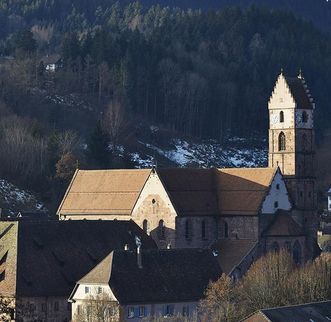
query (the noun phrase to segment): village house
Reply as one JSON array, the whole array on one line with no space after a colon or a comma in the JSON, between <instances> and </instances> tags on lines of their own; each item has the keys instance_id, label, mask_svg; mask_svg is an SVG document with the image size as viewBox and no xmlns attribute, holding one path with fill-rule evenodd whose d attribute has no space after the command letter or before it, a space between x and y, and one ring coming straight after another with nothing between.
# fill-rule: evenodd
<instances>
[{"instance_id":1,"label":"village house","mask_svg":"<svg viewBox=\"0 0 331 322\"><path fill-rule=\"evenodd\" d=\"M248 245L258 244L252 250L245 248L250 254L243 266L248 267L250 262L270 249L288 248L298 262L311 258L317 253L317 228L314 163L314 139L313 112L315 107L302 75L293 78L284 76L282 72L278 78L269 102L270 127L269 132L269 165L265 168L201 169L186 169L80 170L76 171L57 212L60 220L100 219L105 220L133 220L148 234L154 239L159 248L183 248L210 247L225 240L245 240ZM240 244L233 242L231 252Z\"/></svg>"},{"instance_id":2,"label":"village house","mask_svg":"<svg viewBox=\"0 0 331 322\"><path fill-rule=\"evenodd\" d=\"M18 322L29 322L33 321L48 322L67 322L71 320L71 306L68 299L76 282L112 251L116 249L134 248L136 237L140 238L144 248L156 248L155 243L132 221L50 221L32 222L26 221L18 222L0 222L0 298L8 300L12 319Z\"/></svg>"},{"instance_id":3,"label":"village house","mask_svg":"<svg viewBox=\"0 0 331 322\"><path fill-rule=\"evenodd\" d=\"M220 277L222 272L218 264L217 257L210 249L159 249L141 250L137 251L129 250L113 251L99 264L86 275L78 281L69 299L72 304L72 320L76 322L89 320L101 315L107 321L128 321L137 322L150 317L167 317L180 315L190 319L196 315L199 300L203 298L206 289L210 281L215 281Z\"/></svg>"}]
</instances>

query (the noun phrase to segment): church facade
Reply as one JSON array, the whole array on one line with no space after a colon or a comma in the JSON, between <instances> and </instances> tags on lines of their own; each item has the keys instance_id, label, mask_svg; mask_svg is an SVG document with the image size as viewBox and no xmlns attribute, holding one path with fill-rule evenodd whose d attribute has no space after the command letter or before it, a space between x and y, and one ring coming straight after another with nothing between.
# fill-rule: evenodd
<instances>
[{"instance_id":1,"label":"church facade","mask_svg":"<svg viewBox=\"0 0 331 322\"><path fill-rule=\"evenodd\" d=\"M317 222L315 214L314 141L313 116L314 106L303 77L288 78L280 74L269 102L270 127L269 132L269 164L267 168L193 169L89 170L77 170L69 186L57 213L60 220L97 220L133 220L147 233L152 236L159 248L215 248L230 263L228 272L232 272L234 267L244 266L266 251L273 249L286 248L293 253L294 259L298 262L314 257ZM243 253L242 257L246 257L246 263L242 263L242 258L233 259L233 253Z\"/></svg>"}]
</instances>

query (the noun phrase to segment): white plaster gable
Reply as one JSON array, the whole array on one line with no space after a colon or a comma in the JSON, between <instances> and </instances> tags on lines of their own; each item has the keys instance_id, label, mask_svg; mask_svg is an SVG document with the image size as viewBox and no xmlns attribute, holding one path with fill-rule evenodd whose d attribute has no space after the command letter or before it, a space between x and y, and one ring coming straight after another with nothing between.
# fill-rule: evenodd
<instances>
[{"instance_id":1,"label":"white plaster gable","mask_svg":"<svg viewBox=\"0 0 331 322\"><path fill-rule=\"evenodd\" d=\"M261 210L262 214L274 214L278 209L285 210L291 210L292 206L289 197L287 189L281 173L278 169L271 183L269 191L262 205L262 209ZM279 205L276 208L276 202Z\"/></svg>"},{"instance_id":2,"label":"white plaster gable","mask_svg":"<svg viewBox=\"0 0 331 322\"><path fill-rule=\"evenodd\" d=\"M285 77L281 73L278 78L270 99L268 105L269 109L269 113L270 129L280 129L293 128L295 125L295 111L296 103L291 93L286 81ZM284 114L284 122L280 122L280 114L281 110Z\"/></svg>"},{"instance_id":3,"label":"white plaster gable","mask_svg":"<svg viewBox=\"0 0 331 322\"><path fill-rule=\"evenodd\" d=\"M93 297L99 296L103 294L109 296L110 301L117 301L117 300L108 284L98 284L100 285L94 284L78 284L75 290L71 296L70 299L75 301L80 300L85 300L92 296ZM98 292L98 288L100 287L102 288L102 292L100 295ZM87 286L89 289L89 293L85 293L85 289Z\"/></svg>"},{"instance_id":4,"label":"white plaster gable","mask_svg":"<svg viewBox=\"0 0 331 322\"><path fill-rule=\"evenodd\" d=\"M269 109L282 109L289 108L293 109L296 107L296 103L290 91L289 87L285 78L283 74L281 73L278 77L274 88L268 104L269 105Z\"/></svg>"},{"instance_id":5,"label":"white plaster gable","mask_svg":"<svg viewBox=\"0 0 331 322\"><path fill-rule=\"evenodd\" d=\"M156 171L152 171L145 184L141 192L133 209L132 214L133 219L137 213L138 210L146 198L152 195L157 195L169 208L170 212L175 216L177 215L174 207L163 184L158 175Z\"/></svg>"}]
</instances>

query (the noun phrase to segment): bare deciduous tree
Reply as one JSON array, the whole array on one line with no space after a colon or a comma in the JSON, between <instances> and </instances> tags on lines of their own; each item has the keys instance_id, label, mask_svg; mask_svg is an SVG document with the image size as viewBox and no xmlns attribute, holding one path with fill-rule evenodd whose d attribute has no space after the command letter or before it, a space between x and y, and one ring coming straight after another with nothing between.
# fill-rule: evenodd
<instances>
[{"instance_id":1,"label":"bare deciduous tree","mask_svg":"<svg viewBox=\"0 0 331 322\"><path fill-rule=\"evenodd\" d=\"M102 121L102 128L104 132L108 135L112 145L115 147L118 143L120 138L124 135L127 128L128 121L125 116L124 107L119 100L114 100L109 103L108 107L105 112Z\"/></svg>"},{"instance_id":2,"label":"bare deciduous tree","mask_svg":"<svg viewBox=\"0 0 331 322\"><path fill-rule=\"evenodd\" d=\"M89 296L84 302L84 305L80 306L74 317L73 322L115 322L119 321L119 307L118 303L113 301L106 293L101 293L103 294L98 294L93 296Z\"/></svg>"}]
</instances>

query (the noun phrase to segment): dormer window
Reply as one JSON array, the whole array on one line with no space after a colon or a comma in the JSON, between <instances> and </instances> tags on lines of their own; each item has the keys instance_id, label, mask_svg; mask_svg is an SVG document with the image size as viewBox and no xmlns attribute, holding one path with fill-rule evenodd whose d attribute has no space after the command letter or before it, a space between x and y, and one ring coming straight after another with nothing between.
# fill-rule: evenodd
<instances>
[{"instance_id":1,"label":"dormer window","mask_svg":"<svg viewBox=\"0 0 331 322\"><path fill-rule=\"evenodd\" d=\"M284 121L284 112L282 111L281 110L279 118L281 123L285 122Z\"/></svg>"}]
</instances>

